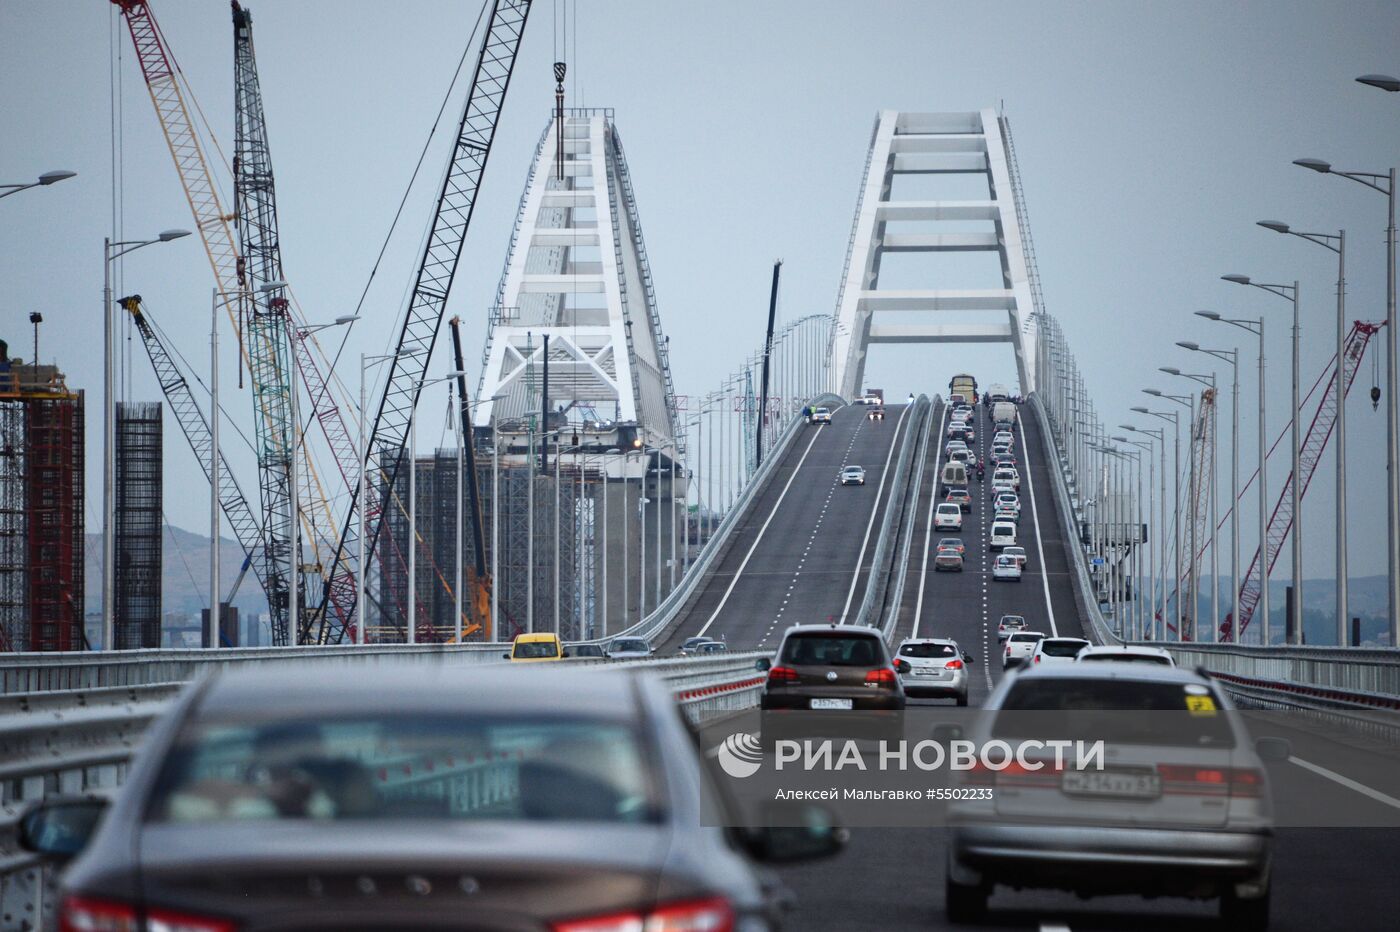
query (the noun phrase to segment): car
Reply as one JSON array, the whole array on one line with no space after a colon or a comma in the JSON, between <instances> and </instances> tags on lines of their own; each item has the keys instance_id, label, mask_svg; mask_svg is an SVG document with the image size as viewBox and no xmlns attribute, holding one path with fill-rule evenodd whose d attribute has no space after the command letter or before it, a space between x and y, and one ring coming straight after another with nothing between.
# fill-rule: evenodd
<instances>
[{"instance_id":1,"label":"car","mask_svg":"<svg viewBox=\"0 0 1400 932\"><path fill-rule=\"evenodd\" d=\"M883 421L885 418L885 410L882 404L878 404L877 406L872 408L868 413L868 418L873 421Z\"/></svg>"},{"instance_id":2,"label":"car","mask_svg":"<svg viewBox=\"0 0 1400 932\"><path fill-rule=\"evenodd\" d=\"M965 547L961 538L953 537L945 537L938 540L937 549L940 550L947 548L954 549L960 554L965 554Z\"/></svg>"},{"instance_id":3,"label":"car","mask_svg":"<svg viewBox=\"0 0 1400 932\"><path fill-rule=\"evenodd\" d=\"M817 424L830 424L832 419L832 414L830 408L823 406L819 406L812 409L811 422Z\"/></svg>"},{"instance_id":4,"label":"car","mask_svg":"<svg viewBox=\"0 0 1400 932\"><path fill-rule=\"evenodd\" d=\"M990 460L994 468L1004 466L1015 468L1017 464L1016 458L1010 452L1004 452L991 455Z\"/></svg>"},{"instance_id":5,"label":"car","mask_svg":"<svg viewBox=\"0 0 1400 932\"><path fill-rule=\"evenodd\" d=\"M1001 485L1007 485L1012 491L1019 492L1020 486L1020 480L1018 472L1014 468L1004 466L995 468L992 478L994 486Z\"/></svg>"},{"instance_id":6,"label":"car","mask_svg":"<svg viewBox=\"0 0 1400 932\"><path fill-rule=\"evenodd\" d=\"M877 629L860 626L859 625L796 625L787 629L774 660L763 657L756 662L757 669L767 674L760 700L760 710L828 710L899 711L905 708L905 694L882 636Z\"/></svg>"},{"instance_id":7,"label":"car","mask_svg":"<svg viewBox=\"0 0 1400 932\"><path fill-rule=\"evenodd\" d=\"M966 447L961 448L957 448L948 453L947 457L949 461L960 462L966 465L972 463L972 454Z\"/></svg>"},{"instance_id":8,"label":"car","mask_svg":"<svg viewBox=\"0 0 1400 932\"><path fill-rule=\"evenodd\" d=\"M1014 493L1003 492L996 494L995 503L999 508L1004 505L1011 508L1018 514L1021 512L1021 503L1018 495Z\"/></svg>"},{"instance_id":9,"label":"car","mask_svg":"<svg viewBox=\"0 0 1400 932\"><path fill-rule=\"evenodd\" d=\"M945 501L959 505L961 510L966 513L971 511L972 500L971 495L967 489L950 489L947 494Z\"/></svg>"},{"instance_id":10,"label":"car","mask_svg":"<svg viewBox=\"0 0 1400 932\"><path fill-rule=\"evenodd\" d=\"M564 668L536 677L505 665L476 667L469 678L450 666L387 660L354 671L292 661L269 668L220 671L189 685L144 732L141 746L115 799L52 797L23 813L20 843L64 869L54 893L54 925L62 929L95 929L420 928L769 928L781 918L786 891L760 862L837 853L844 833L826 824L792 845L791 830L734 832L713 819L731 807L665 684L650 676Z\"/></svg>"},{"instance_id":11,"label":"car","mask_svg":"<svg viewBox=\"0 0 1400 932\"><path fill-rule=\"evenodd\" d=\"M995 511L993 517L994 521L1009 521L1013 523L1019 523L1020 517L1019 513L1003 506L998 506Z\"/></svg>"},{"instance_id":12,"label":"car","mask_svg":"<svg viewBox=\"0 0 1400 932\"><path fill-rule=\"evenodd\" d=\"M561 660L568 656L557 634L549 633L524 633L516 636L513 641L511 650L502 654L503 658L514 663L547 662Z\"/></svg>"},{"instance_id":13,"label":"car","mask_svg":"<svg viewBox=\"0 0 1400 932\"><path fill-rule=\"evenodd\" d=\"M707 636L693 636L685 639L679 647L678 653L683 656L688 656L696 653L700 646L713 640Z\"/></svg>"},{"instance_id":14,"label":"car","mask_svg":"<svg viewBox=\"0 0 1400 932\"><path fill-rule=\"evenodd\" d=\"M939 504L936 509L934 519L934 530L961 530L963 521L961 508L958 504L945 502Z\"/></svg>"},{"instance_id":15,"label":"car","mask_svg":"<svg viewBox=\"0 0 1400 932\"><path fill-rule=\"evenodd\" d=\"M935 571L950 571L961 572L964 567L964 558L961 552L952 548L940 548L935 555L934 564Z\"/></svg>"},{"instance_id":16,"label":"car","mask_svg":"<svg viewBox=\"0 0 1400 932\"><path fill-rule=\"evenodd\" d=\"M855 401L855 404L881 406L883 402L882 396L878 394L868 393L858 397Z\"/></svg>"},{"instance_id":17,"label":"car","mask_svg":"<svg viewBox=\"0 0 1400 932\"><path fill-rule=\"evenodd\" d=\"M1028 624L1023 615L1006 614L1001 616L998 623L998 641L1004 641L1013 633L1027 628Z\"/></svg>"},{"instance_id":18,"label":"car","mask_svg":"<svg viewBox=\"0 0 1400 932\"><path fill-rule=\"evenodd\" d=\"M1030 661L1031 666L1053 665L1059 663L1074 663L1079 652L1084 648L1089 646L1089 642L1083 638L1065 637L1048 637L1041 640L1036 646Z\"/></svg>"},{"instance_id":19,"label":"car","mask_svg":"<svg viewBox=\"0 0 1400 932\"><path fill-rule=\"evenodd\" d=\"M1024 547L1019 545L1015 546L1007 546L1003 547L1001 553L1016 558L1021 565L1023 570L1028 560L1028 556Z\"/></svg>"},{"instance_id":20,"label":"car","mask_svg":"<svg viewBox=\"0 0 1400 932\"><path fill-rule=\"evenodd\" d=\"M1274 840L1273 807L1265 761L1286 760L1292 753L1288 740L1264 736L1252 741L1225 694L1208 678L1185 670L1145 665L1088 667L1077 663L1042 667L1003 679L984 705L987 714L967 736L973 746L1025 737L1025 713L1067 723L1057 738L1093 737L1104 742L1103 767L972 772L964 786L982 786L987 792L952 803L945 880L947 918L958 923L980 921L995 887L1064 889L1084 897L1103 895L1218 897L1222 929L1259 931L1268 927Z\"/></svg>"},{"instance_id":21,"label":"car","mask_svg":"<svg viewBox=\"0 0 1400 932\"><path fill-rule=\"evenodd\" d=\"M1091 646L1083 649L1076 657L1076 662L1107 662L1140 664L1166 666L1175 666L1175 660L1169 652L1162 648L1141 646Z\"/></svg>"},{"instance_id":22,"label":"car","mask_svg":"<svg viewBox=\"0 0 1400 932\"><path fill-rule=\"evenodd\" d=\"M901 642L895 654L896 662L905 662L899 676L907 697L913 698L930 697L955 699L958 706L968 705L969 672L967 668L975 659L953 640L941 638L907 638Z\"/></svg>"},{"instance_id":23,"label":"car","mask_svg":"<svg viewBox=\"0 0 1400 932\"><path fill-rule=\"evenodd\" d=\"M1011 633L1005 642L1002 661L1003 670L1019 666L1031 657L1038 642L1046 636L1043 632L1027 631L1023 630Z\"/></svg>"},{"instance_id":24,"label":"car","mask_svg":"<svg viewBox=\"0 0 1400 932\"><path fill-rule=\"evenodd\" d=\"M1022 577L1021 563L1014 557L1002 554L998 556L994 562L992 575L994 580L1003 580L1020 582Z\"/></svg>"},{"instance_id":25,"label":"car","mask_svg":"<svg viewBox=\"0 0 1400 932\"><path fill-rule=\"evenodd\" d=\"M1002 431L995 434L992 439L993 446L1003 446L1010 448L1014 446L1014 437L1008 432Z\"/></svg>"},{"instance_id":26,"label":"car","mask_svg":"<svg viewBox=\"0 0 1400 932\"><path fill-rule=\"evenodd\" d=\"M720 641L709 641L709 642L699 645L695 653L701 656L728 652L727 643Z\"/></svg>"},{"instance_id":27,"label":"car","mask_svg":"<svg viewBox=\"0 0 1400 932\"><path fill-rule=\"evenodd\" d=\"M645 639L636 637L616 637L610 642L607 649L607 656L611 659L644 659L649 657L654 653L654 649Z\"/></svg>"},{"instance_id":28,"label":"car","mask_svg":"<svg viewBox=\"0 0 1400 932\"><path fill-rule=\"evenodd\" d=\"M595 659L606 658L606 650L604 646L600 644L583 643L575 645L570 649L571 655L577 658L593 658Z\"/></svg>"},{"instance_id":29,"label":"car","mask_svg":"<svg viewBox=\"0 0 1400 932\"><path fill-rule=\"evenodd\" d=\"M989 549L996 550L1016 544L1016 526L1013 522L1005 520L994 520L991 526L989 541Z\"/></svg>"},{"instance_id":30,"label":"car","mask_svg":"<svg viewBox=\"0 0 1400 932\"><path fill-rule=\"evenodd\" d=\"M945 446L945 456L948 456L957 451L970 452L969 448L964 441L955 439L948 442Z\"/></svg>"},{"instance_id":31,"label":"car","mask_svg":"<svg viewBox=\"0 0 1400 932\"><path fill-rule=\"evenodd\" d=\"M865 470L860 465L851 465L843 468L840 473L839 480L841 485L865 485Z\"/></svg>"}]
</instances>

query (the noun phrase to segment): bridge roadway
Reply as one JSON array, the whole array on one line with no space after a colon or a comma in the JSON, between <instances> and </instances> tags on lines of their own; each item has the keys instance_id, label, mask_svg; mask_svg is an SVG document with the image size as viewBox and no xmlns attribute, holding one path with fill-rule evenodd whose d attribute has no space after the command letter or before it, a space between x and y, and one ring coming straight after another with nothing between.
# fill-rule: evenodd
<instances>
[{"instance_id":1,"label":"bridge roadway","mask_svg":"<svg viewBox=\"0 0 1400 932\"><path fill-rule=\"evenodd\" d=\"M889 492L897 441L910 427L909 405L887 405L884 421L870 421L861 405L836 408L831 424L805 426L735 532L727 552L704 581L673 633L658 648L658 654L673 654L684 638L699 634L725 639L731 650L776 648L785 628L791 624L854 620L860 606ZM841 486L837 476L844 465L862 465L867 473L865 486Z\"/></svg>"},{"instance_id":2,"label":"bridge roadway","mask_svg":"<svg viewBox=\"0 0 1400 932\"><path fill-rule=\"evenodd\" d=\"M992 582L987 544L988 494L974 483L973 511L963 519L968 562L963 573L935 573L923 564L925 536L935 546L940 535L929 528L943 443L944 410L934 410L937 447L931 442L918 499L919 514L896 635L951 636L977 656L969 704L978 706L1002 675L994 628L1001 613L1024 614L1034 627L1068 636L1083 636L1069 573L1069 558L1050 486L1048 447L1030 410L1024 408L1016 444L1022 475L1023 516L1018 534L1029 555L1026 574L1020 584ZM1274 868L1271 930L1394 929L1399 901L1388 867L1400 860L1400 830L1378 827L1400 825L1400 809L1364 796L1302 766L1287 761L1268 765L1278 813L1305 812L1322 797L1347 799L1350 828L1280 828ZM944 913L943 880L948 834L945 829L854 829L848 850L831 861L782 869L784 880L798 896L790 927L805 930L920 930L954 928ZM1230 930L1219 918L1215 901L1123 896L1082 900L1060 891L1011 891L998 887L980 929ZM1358 771L1346 761L1360 752L1338 743L1320 763L1341 770ZM991 436L980 405L977 444L983 459ZM1298 741L1306 736L1278 729L1275 733ZM1316 747L1316 733L1305 737Z\"/></svg>"}]
</instances>

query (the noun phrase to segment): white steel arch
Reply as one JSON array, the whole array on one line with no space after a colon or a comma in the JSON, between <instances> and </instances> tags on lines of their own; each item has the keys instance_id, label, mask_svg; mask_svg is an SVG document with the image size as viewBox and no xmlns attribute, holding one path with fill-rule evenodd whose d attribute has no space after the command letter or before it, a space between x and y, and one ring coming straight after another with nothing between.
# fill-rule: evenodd
<instances>
[{"instance_id":1,"label":"white steel arch","mask_svg":"<svg viewBox=\"0 0 1400 932\"><path fill-rule=\"evenodd\" d=\"M1034 304L1012 158L1004 123L992 109L954 113L916 113L885 110L877 115L839 297L832 340L833 387L844 397L854 397L862 388L868 346L880 343L1009 343L1014 351L1022 395L1033 389L1036 363ZM908 290L879 288L881 257L890 252L933 253L977 251L997 251L1001 265L1001 289L967 289L954 282L930 281L930 287ZM987 178L988 198L968 201L891 200L897 174L981 174ZM986 323L911 324L896 321L905 311L986 315ZM943 224L956 224L958 231L937 232ZM910 222L921 224L918 232L901 229Z\"/></svg>"}]
</instances>

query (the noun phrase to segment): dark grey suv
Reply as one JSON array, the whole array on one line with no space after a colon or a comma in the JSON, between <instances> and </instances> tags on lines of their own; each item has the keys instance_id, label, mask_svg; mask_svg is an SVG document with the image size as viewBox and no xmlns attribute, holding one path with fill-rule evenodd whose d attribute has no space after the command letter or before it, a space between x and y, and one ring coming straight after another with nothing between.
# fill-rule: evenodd
<instances>
[{"instance_id":1,"label":"dark grey suv","mask_svg":"<svg viewBox=\"0 0 1400 932\"><path fill-rule=\"evenodd\" d=\"M189 687L171 710L153 725L124 787L63 879L59 911L61 928L180 928L186 930L383 929L582 930L628 928L774 928L780 919L786 891L758 861L798 860L837 851L843 833L829 827L738 831L701 825L707 805L728 812L697 750L695 740L664 684L642 676L594 668L537 670L479 667L468 677L450 666L392 663L354 673L309 666L219 675ZM57 800L30 811L20 832L29 849L52 855L70 853L92 825L95 802Z\"/></svg>"}]
</instances>

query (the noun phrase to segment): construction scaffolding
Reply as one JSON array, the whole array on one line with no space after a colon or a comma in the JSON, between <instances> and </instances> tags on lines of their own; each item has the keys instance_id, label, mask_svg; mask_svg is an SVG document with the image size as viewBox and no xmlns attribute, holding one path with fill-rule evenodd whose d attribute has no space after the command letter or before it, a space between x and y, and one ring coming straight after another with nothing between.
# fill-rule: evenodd
<instances>
[{"instance_id":1,"label":"construction scaffolding","mask_svg":"<svg viewBox=\"0 0 1400 932\"><path fill-rule=\"evenodd\" d=\"M84 648L84 394L68 390L62 373L54 366L25 365L9 358L7 346L0 340L0 562L0 650L75 650Z\"/></svg>"},{"instance_id":2,"label":"construction scaffolding","mask_svg":"<svg viewBox=\"0 0 1400 932\"><path fill-rule=\"evenodd\" d=\"M113 617L115 648L120 649L155 648L161 646L161 618L163 446L162 405L157 403L118 403L116 407L115 508L115 587Z\"/></svg>"}]
</instances>

